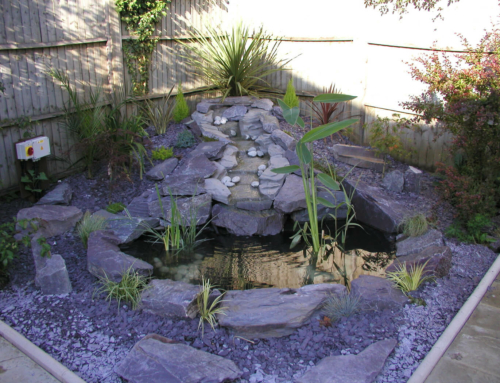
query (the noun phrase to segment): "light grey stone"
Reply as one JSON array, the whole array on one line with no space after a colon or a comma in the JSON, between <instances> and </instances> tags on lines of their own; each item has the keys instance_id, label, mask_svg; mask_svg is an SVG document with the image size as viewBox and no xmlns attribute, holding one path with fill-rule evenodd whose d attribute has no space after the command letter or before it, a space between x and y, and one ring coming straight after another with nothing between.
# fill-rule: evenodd
<instances>
[{"instance_id":1,"label":"light grey stone","mask_svg":"<svg viewBox=\"0 0 500 383\"><path fill-rule=\"evenodd\" d=\"M115 372L129 383L219 383L236 380L243 374L233 361L194 348L184 344L176 342L155 334L150 334L138 342L127 355L123 361L115 368Z\"/></svg>"},{"instance_id":2,"label":"light grey stone","mask_svg":"<svg viewBox=\"0 0 500 383\"><path fill-rule=\"evenodd\" d=\"M246 106L242 105L235 105L224 111L225 112L221 115L229 120L236 121L240 120L246 113L247 113L248 109Z\"/></svg>"},{"instance_id":3,"label":"light grey stone","mask_svg":"<svg viewBox=\"0 0 500 383\"><path fill-rule=\"evenodd\" d=\"M264 152L260 150L259 149L256 153L258 157L263 157L264 156Z\"/></svg>"},{"instance_id":4,"label":"light grey stone","mask_svg":"<svg viewBox=\"0 0 500 383\"><path fill-rule=\"evenodd\" d=\"M81 210L73 206L49 205L35 205L33 207L22 209L17 213L17 220L20 221L25 219L30 220L37 220L39 224L46 232L48 237L59 235L71 229L81 219L83 215ZM18 223L16 226L16 230L22 230Z\"/></svg>"},{"instance_id":5,"label":"light grey stone","mask_svg":"<svg viewBox=\"0 0 500 383\"><path fill-rule=\"evenodd\" d=\"M285 182L279 193L277 195L274 201L274 208L278 211L284 214L288 214L301 209L305 209L307 207L305 194L303 185L302 178L292 174L287 177Z\"/></svg>"},{"instance_id":6,"label":"light grey stone","mask_svg":"<svg viewBox=\"0 0 500 383\"><path fill-rule=\"evenodd\" d=\"M137 239L147 231L147 227L156 227L160 221L156 217L150 218L144 218L132 217L130 218L110 213L105 210L99 210L93 214L107 219L106 229L114 233L120 240L119 244L129 243Z\"/></svg>"},{"instance_id":7,"label":"light grey stone","mask_svg":"<svg viewBox=\"0 0 500 383\"><path fill-rule=\"evenodd\" d=\"M255 141L255 143L259 145L259 149L264 153L268 153L268 148L272 145L274 145L274 141L271 139L271 135L269 134L261 134Z\"/></svg>"},{"instance_id":8,"label":"light grey stone","mask_svg":"<svg viewBox=\"0 0 500 383\"><path fill-rule=\"evenodd\" d=\"M260 99L258 100L257 100L251 104L251 107L256 108L262 109L267 111L271 111L273 107L273 102L269 99Z\"/></svg>"},{"instance_id":9,"label":"light grey stone","mask_svg":"<svg viewBox=\"0 0 500 383\"><path fill-rule=\"evenodd\" d=\"M205 179L204 188L206 189L207 193L211 195L213 200L221 202L227 204L229 203L229 198L231 194L230 190L223 183L217 179L213 178Z\"/></svg>"},{"instance_id":10,"label":"light grey stone","mask_svg":"<svg viewBox=\"0 0 500 383\"><path fill-rule=\"evenodd\" d=\"M403 191L404 181L404 175L401 171L397 170L393 170L395 171L388 172L385 176L382 182L382 186L387 190L400 193Z\"/></svg>"},{"instance_id":11,"label":"light grey stone","mask_svg":"<svg viewBox=\"0 0 500 383\"><path fill-rule=\"evenodd\" d=\"M198 145L193 151L193 153L201 153L205 155L208 159L212 161L219 160L222 156L227 145L227 142L215 141L209 142L203 142Z\"/></svg>"},{"instance_id":12,"label":"light grey stone","mask_svg":"<svg viewBox=\"0 0 500 383\"><path fill-rule=\"evenodd\" d=\"M214 121L213 111L209 111L204 114L197 111L195 111L191 116L192 118L200 127L205 124L212 124Z\"/></svg>"},{"instance_id":13,"label":"light grey stone","mask_svg":"<svg viewBox=\"0 0 500 383\"><path fill-rule=\"evenodd\" d=\"M396 243L396 256L399 257L417 253L421 252L427 248L433 246L444 246L443 236L441 232L437 230L433 229L420 236L416 237L410 237Z\"/></svg>"},{"instance_id":14,"label":"light grey stone","mask_svg":"<svg viewBox=\"0 0 500 383\"><path fill-rule=\"evenodd\" d=\"M295 383L373 383L381 371L387 358L393 351L397 343L396 339L387 339L372 344L360 353L356 355L348 355L330 356L323 359L315 366L304 374L301 378L297 379Z\"/></svg>"},{"instance_id":15,"label":"light grey stone","mask_svg":"<svg viewBox=\"0 0 500 383\"><path fill-rule=\"evenodd\" d=\"M397 310L403 307L409 302L408 298L398 289L394 288L391 282L384 278L368 275L361 275L352 281L351 282L351 293L361 297L361 305L363 309L380 311L381 310Z\"/></svg>"},{"instance_id":16,"label":"light grey stone","mask_svg":"<svg viewBox=\"0 0 500 383\"><path fill-rule=\"evenodd\" d=\"M421 183L422 171L410 165L408 169L405 173L404 178L404 191L412 193L419 194L420 192L421 187Z\"/></svg>"},{"instance_id":17,"label":"light grey stone","mask_svg":"<svg viewBox=\"0 0 500 383\"><path fill-rule=\"evenodd\" d=\"M241 178L238 176L234 176L236 177L231 178L231 182L236 183L240 182Z\"/></svg>"},{"instance_id":18,"label":"light grey stone","mask_svg":"<svg viewBox=\"0 0 500 383\"><path fill-rule=\"evenodd\" d=\"M270 115L264 115L260 116L260 122L262 123L262 127L264 131L268 133L272 133L275 130L279 129L279 123L278 119L274 116Z\"/></svg>"},{"instance_id":19,"label":"light grey stone","mask_svg":"<svg viewBox=\"0 0 500 383\"><path fill-rule=\"evenodd\" d=\"M244 117L239 120L239 124L240 130L241 135L248 135L256 138L264 133L262 124L260 120L261 116L270 114L270 112L265 111L261 109L250 109Z\"/></svg>"},{"instance_id":20,"label":"light grey stone","mask_svg":"<svg viewBox=\"0 0 500 383\"><path fill-rule=\"evenodd\" d=\"M200 129L202 136L218 140L219 141L225 143L232 143L232 142L228 135L224 133L219 130L215 126L207 124L200 125Z\"/></svg>"},{"instance_id":21,"label":"light grey stone","mask_svg":"<svg viewBox=\"0 0 500 383\"><path fill-rule=\"evenodd\" d=\"M285 150L295 150L296 144L297 144L296 140L287 134L282 131L278 129L276 129L271 133L271 137L275 144L280 146Z\"/></svg>"},{"instance_id":22,"label":"light grey stone","mask_svg":"<svg viewBox=\"0 0 500 383\"><path fill-rule=\"evenodd\" d=\"M257 181L253 181L251 184L252 187L259 187L260 183Z\"/></svg>"},{"instance_id":23,"label":"light grey stone","mask_svg":"<svg viewBox=\"0 0 500 383\"><path fill-rule=\"evenodd\" d=\"M178 163L178 158L170 158L155 166L146 173L146 177L151 180L156 181L160 181L164 179L168 175L172 173Z\"/></svg>"},{"instance_id":24,"label":"light grey stone","mask_svg":"<svg viewBox=\"0 0 500 383\"><path fill-rule=\"evenodd\" d=\"M227 169L227 170L232 169L238 165L238 159L237 161L238 152L239 152L238 148L232 145L228 145L225 149L222 157L220 161L219 162L223 167Z\"/></svg>"},{"instance_id":25,"label":"light grey stone","mask_svg":"<svg viewBox=\"0 0 500 383\"><path fill-rule=\"evenodd\" d=\"M210 160L203 154L196 153L186 157L182 162L177 168L173 174L176 176L180 175L185 176L190 176L194 178L208 178L212 176L215 172L216 168Z\"/></svg>"},{"instance_id":26,"label":"light grey stone","mask_svg":"<svg viewBox=\"0 0 500 383\"><path fill-rule=\"evenodd\" d=\"M260 193L269 198L274 199L279 192L285 180L286 174L281 174L272 172L272 169L282 167L290 165L289 164L287 159L283 157L271 157L268 168L260 175L260 181L259 189Z\"/></svg>"},{"instance_id":27,"label":"light grey stone","mask_svg":"<svg viewBox=\"0 0 500 383\"><path fill-rule=\"evenodd\" d=\"M285 152L285 151L281 146L274 144L268 146L268 152L270 156L270 157L279 156L284 156Z\"/></svg>"},{"instance_id":28,"label":"light grey stone","mask_svg":"<svg viewBox=\"0 0 500 383\"><path fill-rule=\"evenodd\" d=\"M215 161L212 163L216 166L216 170L212 177L212 178L221 179L226 176L227 176L227 169L218 162L216 161Z\"/></svg>"},{"instance_id":29,"label":"light grey stone","mask_svg":"<svg viewBox=\"0 0 500 383\"><path fill-rule=\"evenodd\" d=\"M228 291L221 306L226 309L225 315L218 315L219 324L230 329L237 335L250 339L261 338L280 337L289 335L302 325L320 310L325 299L330 295L339 295L346 292L345 286L338 284L317 284L315 285L307 285L298 289L286 289L273 288L246 290L238 290Z\"/></svg>"},{"instance_id":30,"label":"light grey stone","mask_svg":"<svg viewBox=\"0 0 500 383\"><path fill-rule=\"evenodd\" d=\"M253 157L252 158L257 156L257 151L250 151L247 153L249 157Z\"/></svg>"},{"instance_id":31,"label":"light grey stone","mask_svg":"<svg viewBox=\"0 0 500 383\"><path fill-rule=\"evenodd\" d=\"M69 205L73 195L73 191L70 185L66 183L61 183L52 190L42 197L35 205L63 205L67 206Z\"/></svg>"}]
</instances>

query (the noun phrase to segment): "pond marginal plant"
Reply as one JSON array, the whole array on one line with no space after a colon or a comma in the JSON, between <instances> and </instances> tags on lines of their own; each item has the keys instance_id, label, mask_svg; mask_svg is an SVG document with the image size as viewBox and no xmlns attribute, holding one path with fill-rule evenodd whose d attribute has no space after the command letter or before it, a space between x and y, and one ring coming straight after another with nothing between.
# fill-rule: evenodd
<instances>
[{"instance_id":1,"label":"pond marginal plant","mask_svg":"<svg viewBox=\"0 0 500 383\"><path fill-rule=\"evenodd\" d=\"M77 233L86 249L88 246L88 240L91 233L95 231L101 230L105 230L107 226L107 219L101 216L96 215L87 210L78 224L76 229Z\"/></svg>"},{"instance_id":2,"label":"pond marginal plant","mask_svg":"<svg viewBox=\"0 0 500 383\"><path fill-rule=\"evenodd\" d=\"M204 326L206 321L211 327L214 331L217 323L217 315L226 315L225 313L226 309L222 307L217 307L222 301L222 299L225 293L223 293L215 298L211 299L210 295L213 290L214 286L210 285L210 280L203 277L202 282L201 292L197 295L197 304L200 316L199 324L198 325L198 329L202 328L202 338L204 334Z\"/></svg>"}]
</instances>

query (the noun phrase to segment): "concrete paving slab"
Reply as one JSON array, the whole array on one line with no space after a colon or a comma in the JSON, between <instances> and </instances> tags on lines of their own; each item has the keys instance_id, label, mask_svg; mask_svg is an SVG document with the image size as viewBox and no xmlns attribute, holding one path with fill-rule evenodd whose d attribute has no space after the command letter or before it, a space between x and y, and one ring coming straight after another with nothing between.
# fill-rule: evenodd
<instances>
[{"instance_id":1,"label":"concrete paving slab","mask_svg":"<svg viewBox=\"0 0 500 383\"><path fill-rule=\"evenodd\" d=\"M492 383L500 381L500 377L486 373L471 367L462 365L458 362L450 359L442 358L439 363L429 376L425 382L428 383Z\"/></svg>"},{"instance_id":2,"label":"concrete paving slab","mask_svg":"<svg viewBox=\"0 0 500 383\"><path fill-rule=\"evenodd\" d=\"M496 280L491 286L481 301L481 305L487 305L493 307L500 308L500 281Z\"/></svg>"}]
</instances>

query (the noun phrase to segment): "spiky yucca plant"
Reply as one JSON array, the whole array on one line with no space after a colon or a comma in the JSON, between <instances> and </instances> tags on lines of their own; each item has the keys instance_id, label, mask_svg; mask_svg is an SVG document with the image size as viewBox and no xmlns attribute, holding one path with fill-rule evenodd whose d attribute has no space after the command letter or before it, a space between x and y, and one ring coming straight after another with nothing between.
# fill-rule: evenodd
<instances>
[{"instance_id":1,"label":"spiky yucca plant","mask_svg":"<svg viewBox=\"0 0 500 383\"><path fill-rule=\"evenodd\" d=\"M262 26L253 31L242 23L238 21L229 33L224 32L221 28L210 25L201 30L193 26L185 32L191 37L188 41L178 41L183 47L185 51L179 55L194 69L194 74L203 76L205 81L208 85L202 88L206 91L221 91L224 98L228 96L258 95L264 93L271 88L264 78L273 73L284 70L284 66L292 60L278 57L278 49L282 41L264 31Z\"/></svg>"}]
</instances>

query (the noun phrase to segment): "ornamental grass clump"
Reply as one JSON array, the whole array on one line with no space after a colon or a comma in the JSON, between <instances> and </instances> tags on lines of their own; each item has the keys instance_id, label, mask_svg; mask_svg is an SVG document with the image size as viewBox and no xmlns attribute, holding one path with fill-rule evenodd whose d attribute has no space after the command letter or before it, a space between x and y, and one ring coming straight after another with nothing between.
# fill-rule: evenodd
<instances>
[{"instance_id":1,"label":"ornamental grass clump","mask_svg":"<svg viewBox=\"0 0 500 383\"><path fill-rule=\"evenodd\" d=\"M200 316L199 324L198 325L198 329L202 328L202 338L204 334L204 326L206 321L214 331L217 324L217 319L216 315L226 315L225 313L226 309L222 307L217 307L222 301L222 299L225 293L223 293L215 298L211 302L210 295L212 291L215 286L211 286L209 279L202 278L202 284L201 291L197 297L197 303Z\"/></svg>"},{"instance_id":2,"label":"ornamental grass clump","mask_svg":"<svg viewBox=\"0 0 500 383\"><path fill-rule=\"evenodd\" d=\"M422 235L428 231L429 225L428 221L425 215L421 213L414 215L405 217L399 226L402 230L403 234L412 237L416 237Z\"/></svg>"},{"instance_id":3,"label":"ornamental grass clump","mask_svg":"<svg viewBox=\"0 0 500 383\"><path fill-rule=\"evenodd\" d=\"M170 123L173 117L174 106L171 99L171 94L174 87L172 87L167 95L164 96L159 100L155 102L148 100L145 101L141 108L143 113L152 125L154 126L156 134L160 135L165 134Z\"/></svg>"},{"instance_id":4,"label":"ornamental grass clump","mask_svg":"<svg viewBox=\"0 0 500 383\"><path fill-rule=\"evenodd\" d=\"M397 266L396 267L396 271L391 272L387 272L386 278L392 282L394 287L399 289L407 296L409 296L409 292L416 290L420 287L421 284L427 281L433 281L435 278L431 275L425 275L425 269L429 261L422 264L413 264L407 267L406 262Z\"/></svg>"},{"instance_id":5,"label":"ornamental grass clump","mask_svg":"<svg viewBox=\"0 0 500 383\"><path fill-rule=\"evenodd\" d=\"M88 246L88 239L91 233L95 231L101 230L105 230L107 225L107 219L103 217L94 214L93 216L90 211L86 211L79 223L77 227L77 233L86 249Z\"/></svg>"},{"instance_id":6,"label":"ornamental grass clump","mask_svg":"<svg viewBox=\"0 0 500 383\"><path fill-rule=\"evenodd\" d=\"M339 295L333 294L329 295L323 305L323 310L325 314L330 320L331 322L335 322L344 317L348 318L349 317L360 311L360 296L352 293L343 292L345 293Z\"/></svg>"}]
</instances>

